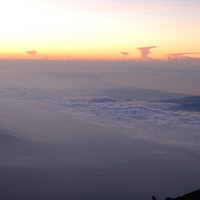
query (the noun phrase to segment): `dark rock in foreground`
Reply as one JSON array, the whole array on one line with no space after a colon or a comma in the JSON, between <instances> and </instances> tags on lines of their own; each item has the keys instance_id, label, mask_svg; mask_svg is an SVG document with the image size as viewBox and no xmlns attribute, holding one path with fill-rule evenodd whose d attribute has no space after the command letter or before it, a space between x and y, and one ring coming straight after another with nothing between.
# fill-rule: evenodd
<instances>
[{"instance_id":1,"label":"dark rock in foreground","mask_svg":"<svg viewBox=\"0 0 200 200\"><path fill-rule=\"evenodd\" d=\"M167 200L200 200L200 189L195 191L194 191L190 193L188 193L182 196L180 196L176 198L172 198L168 197L164 199ZM152 200L157 200L154 195L152 198Z\"/></svg>"},{"instance_id":2,"label":"dark rock in foreground","mask_svg":"<svg viewBox=\"0 0 200 200\"><path fill-rule=\"evenodd\" d=\"M164 200L200 200L200 189L198 190L197 190L193 192L186 194L182 196L180 196L176 198L169 198L169 197Z\"/></svg>"}]
</instances>

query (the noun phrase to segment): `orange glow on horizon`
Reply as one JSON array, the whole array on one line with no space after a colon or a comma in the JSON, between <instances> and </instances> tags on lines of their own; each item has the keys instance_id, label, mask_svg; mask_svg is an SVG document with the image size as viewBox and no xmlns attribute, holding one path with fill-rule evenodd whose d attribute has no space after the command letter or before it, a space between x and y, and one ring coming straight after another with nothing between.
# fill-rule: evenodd
<instances>
[{"instance_id":1,"label":"orange glow on horizon","mask_svg":"<svg viewBox=\"0 0 200 200\"><path fill-rule=\"evenodd\" d=\"M43 0L39 1L29 0L9 0L1 3L0 16L2 18L0 38L0 58L3 59L45 59L48 54L48 59L57 60L77 60L81 59L88 60L116 60L123 59L120 52L129 52L127 59L136 59L141 58L141 54L136 48L140 47L157 46L157 48L151 50L150 58L156 59L165 58L167 54L191 52L200 52L200 42L199 38L200 32L200 14L194 9L196 4L187 2L180 5L175 1L170 3L166 1L159 2L150 1L149 3L141 1L106 1L74 0L73 2L68 0L63 1ZM31 51L35 49L38 53L33 57L26 54L26 51ZM200 58L200 54L193 54L184 56Z\"/></svg>"},{"instance_id":2,"label":"orange glow on horizon","mask_svg":"<svg viewBox=\"0 0 200 200\"><path fill-rule=\"evenodd\" d=\"M84 54L85 53L69 54L62 54L57 53L53 54L40 54L39 52L34 56L29 55L25 53L14 53L12 54L8 53L4 53L0 55L0 59L7 59L26 60L89 60L105 60L109 61L120 60L142 60L140 54L140 52L136 52L136 51L133 53L131 53L125 57L119 52L112 53L114 54L108 53L106 54L102 52L103 53L96 54L96 52L90 53L89 52ZM188 57L200 59L200 53L198 54L188 54L181 56L176 56L176 53L174 53L175 55L173 56L173 53L171 54L158 55L157 58L154 54L152 49L152 54L151 52L150 56L154 61L154 59L163 60L167 60L170 55L172 58L176 58Z\"/></svg>"}]
</instances>

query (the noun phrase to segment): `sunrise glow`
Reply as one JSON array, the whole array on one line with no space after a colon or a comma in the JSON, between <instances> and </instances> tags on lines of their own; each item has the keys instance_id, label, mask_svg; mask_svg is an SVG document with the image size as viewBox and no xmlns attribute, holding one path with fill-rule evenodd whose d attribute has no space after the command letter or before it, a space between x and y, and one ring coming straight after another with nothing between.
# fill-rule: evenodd
<instances>
[{"instance_id":1,"label":"sunrise glow","mask_svg":"<svg viewBox=\"0 0 200 200\"><path fill-rule=\"evenodd\" d=\"M152 51L151 58L164 58L167 54L191 52L198 53L190 56L199 58L200 46L200 42L199 38L200 32L200 3L197 1L190 2L184 1L164 1L160 2L150 1L104 1L79 1L57 0L59 1L45 0L10 0L1 2L0 13L1 21L0 44L0 58L5 59L9 58L22 59L32 59L33 56L27 54L26 51L36 50L38 52L33 59L42 59L48 56L53 59L121 59L121 51L129 53L129 59L133 59L140 58L140 52L136 49L139 47L158 46Z\"/></svg>"}]
</instances>

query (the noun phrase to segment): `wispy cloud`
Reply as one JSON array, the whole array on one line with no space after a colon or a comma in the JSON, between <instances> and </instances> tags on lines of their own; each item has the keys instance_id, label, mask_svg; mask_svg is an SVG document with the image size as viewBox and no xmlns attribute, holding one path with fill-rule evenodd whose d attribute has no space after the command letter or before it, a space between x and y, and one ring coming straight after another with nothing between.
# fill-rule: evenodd
<instances>
[{"instance_id":1,"label":"wispy cloud","mask_svg":"<svg viewBox=\"0 0 200 200\"><path fill-rule=\"evenodd\" d=\"M153 10L167 10L167 8L166 7L152 6L143 6L127 5L114 5L112 6L102 7L94 9L92 10L97 11L106 12L110 11L108 12L113 11L138 11Z\"/></svg>"},{"instance_id":2,"label":"wispy cloud","mask_svg":"<svg viewBox=\"0 0 200 200\"><path fill-rule=\"evenodd\" d=\"M13 56L8 56L7 59L15 59L15 57Z\"/></svg>"},{"instance_id":3,"label":"wispy cloud","mask_svg":"<svg viewBox=\"0 0 200 200\"><path fill-rule=\"evenodd\" d=\"M182 2L181 6L180 7L180 3L176 1L161 1L163 2L153 1L150 2L146 1L141 1L140 3L136 2L128 1L120 1L114 2L108 1L104 1L98 2L100 1L93 1L95 2L91 4L91 2L88 3L88 8L92 11L108 12L121 11L159 11L164 10L169 11L176 10L189 12L187 11L198 11L200 8L199 4L195 3L186 2Z\"/></svg>"},{"instance_id":4,"label":"wispy cloud","mask_svg":"<svg viewBox=\"0 0 200 200\"><path fill-rule=\"evenodd\" d=\"M126 55L124 56L131 54L127 52L119 52L123 55Z\"/></svg>"},{"instance_id":5,"label":"wispy cloud","mask_svg":"<svg viewBox=\"0 0 200 200\"><path fill-rule=\"evenodd\" d=\"M168 56L177 57L181 57L187 55L189 55L200 54L200 52L189 52L185 53L176 53L168 54Z\"/></svg>"},{"instance_id":6,"label":"wispy cloud","mask_svg":"<svg viewBox=\"0 0 200 200\"><path fill-rule=\"evenodd\" d=\"M188 62L192 64L200 63L200 58L194 58L188 55L191 55L200 54L199 52L187 52L185 53L174 53L166 55L166 59L169 61L173 61L184 62Z\"/></svg>"},{"instance_id":7,"label":"wispy cloud","mask_svg":"<svg viewBox=\"0 0 200 200\"><path fill-rule=\"evenodd\" d=\"M123 56L124 60L127 60L127 56L131 53L125 52L120 52Z\"/></svg>"},{"instance_id":8,"label":"wispy cloud","mask_svg":"<svg viewBox=\"0 0 200 200\"><path fill-rule=\"evenodd\" d=\"M33 50L31 51L26 51L26 53L30 56L35 57L35 56L37 53L37 51Z\"/></svg>"}]
</instances>

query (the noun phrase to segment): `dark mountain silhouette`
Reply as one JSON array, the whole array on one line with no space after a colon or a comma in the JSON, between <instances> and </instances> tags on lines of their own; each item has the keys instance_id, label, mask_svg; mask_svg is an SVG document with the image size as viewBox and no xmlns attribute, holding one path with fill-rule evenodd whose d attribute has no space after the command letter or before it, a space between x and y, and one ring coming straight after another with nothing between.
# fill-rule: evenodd
<instances>
[{"instance_id":1,"label":"dark mountain silhouette","mask_svg":"<svg viewBox=\"0 0 200 200\"><path fill-rule=\"evenodd\" d=\"M175 99L169 99L161 101L161 102L168 103L174 103L178 105L174 108L177 110L193 111L200 112L200 96L190 96L188 97L181 98Z\"/></svg>"},{"instance_id":2,"label":"dark mountain silhouette","mask_svg":"<svg viewBox=\"0 0 200 200\"><path fill-rule=\"evenodd\" d=\"M164 92L156 90L149 89L145 89L130 87L120 87L118 88L107 89L92 91L86 91L85 94L87 96L108 96L117 100L132 99L136 101L161 101L167 99L173 99L182 98L190 96L191 95L186 94L176 93Z\"/></svg>"},{"instance_id":3,"label":"dark mountain silhouette","mask_svg":"<svg viewBox=\"0 0 200 200\"><path fill-rule=\"evenodd\" d=\"M175 186L181 184L183 176L187 181L187 186L181 185L182 191L188 190L188 185L195 188L199 183L199 178L200 174L199 169L200 164L199 157L194 156L189 152L159 145L154 145L144 142L131 140L120 133L114 131L109 133L99 132L99 135L95 129L90 134L85 133L86 136L81 139L73 140L58 144L51 143L33 142L13 137L12 133L4 131L0 136L1 145L0 146L0 199L5 200L12 200L16 199L23 200L50 200L54 199L63 200L69 199L76 200L86 200L90 199L99 200L112 199L119 200L124 199L128 200L135 199L146 200L151 194L153 190L156 194L161 191L163 200L171 190L173 195L176 191ZM193 169L188 169L182 156L186 156L189 166ZM167 153L163 155L156 153L156 150ZM163 188L163 184L171 185L168 187ZM144 176L145 182L140 178ZM177 157L173 157L176 151ZM166 161L162 163L164 156ZM178 158L177 164L174 164ZM151 183L154 178L154 184ZM176 182L171 180L179 180Z\"/></svg>"},{"instance_id":4,"label":"dark mountain silhouette","mask_svg":"<svg viewBox=\"0 0 200 200\"><path fill-rule=\"evenodd\" d=\"M114 98L131 98L134 100L150 101L159 100L163 100L167 98L182 98L188 96L187 94L173 93L158 91L159 90L144 89L128 87L125 87L127 88L113 90L109 91L107 91L109 95Z\"/></svg>"},{"instance_id":5,"label":"dark mountain silhouette","mask_svg":"<svg viewBox=\"0 0 200 200\"><path fill-rule=\"evenodd\" d=\"M20 139L14 136L7 134L3 133L3 130L0 130L0 145L1 143L4 144L6 142L13 143L21 141L20 140Z\"/></svg>"},{"instance_id":6,"label":"dark mountain silhouette","mask_svg":"<svg viewBox=\"0 0 200 200\"><path fill-rule=\"evenodd\" d=\"M170 197L165 198L165 200L200 200L200 189L186 194L185 195L174 198L170 198ZM152 200L157 200L155 196L152 196Z\"/></svg>"},{"instance_id":7,"label":"dark mountain silhouette","mask_svg":"<svg viewBox=\"0 0 200 200\"><path fill-rule=\"evenodd\" d=\"M200 200L200 189L195 191L194 191L190 193L188 193L182 196L180 196L176 198L170 198L168 197L164 200Z\"/></svg>"},{"instance_id":8,"label":"dark mountain silhouette","mask_svg":"<svg viewBox=\"0 0 200 200\"><path fill-rule=\"evenodd\" d=\"M15 134L8 131L0 130L0 166L6 166L27 167L37 166L38 167L51 166L55 163L58 163L63 162L62 159L64 153L61 154L57 146L42 142L36 142L24 140L17 137L11 135L11 134Z\"/></svg>"}]
</instances>

